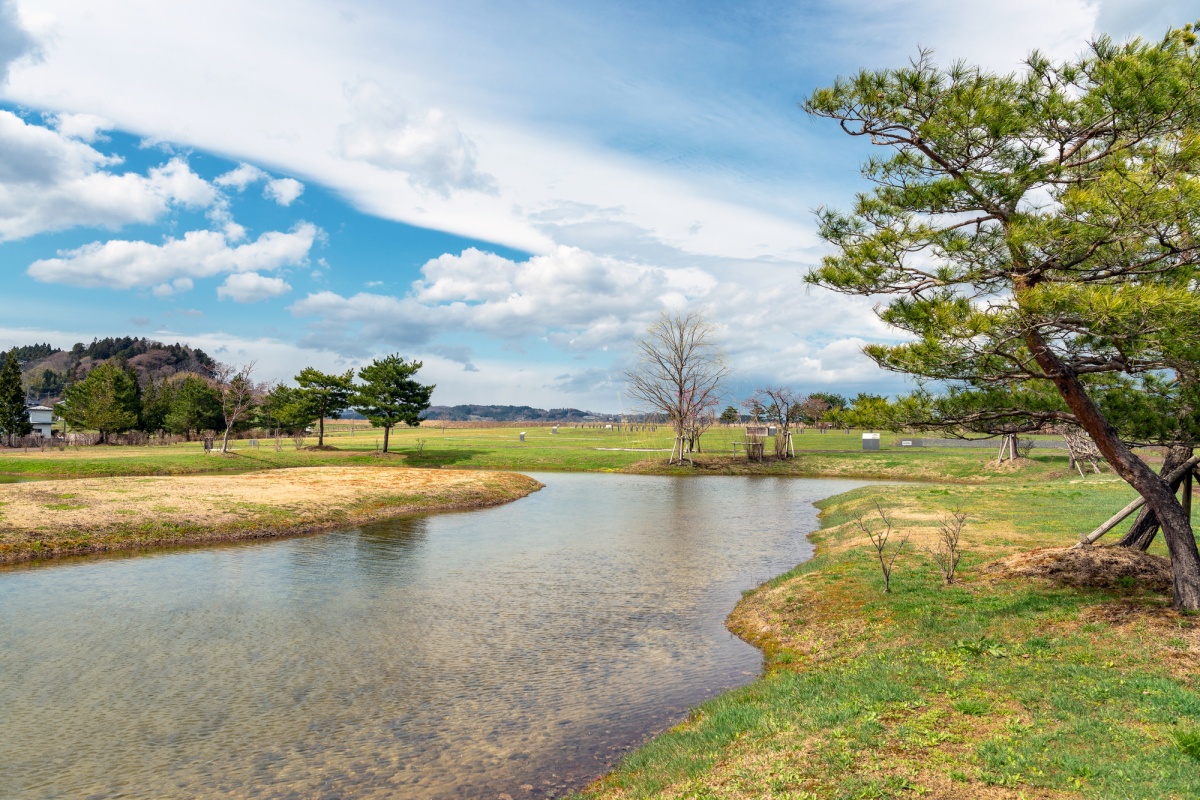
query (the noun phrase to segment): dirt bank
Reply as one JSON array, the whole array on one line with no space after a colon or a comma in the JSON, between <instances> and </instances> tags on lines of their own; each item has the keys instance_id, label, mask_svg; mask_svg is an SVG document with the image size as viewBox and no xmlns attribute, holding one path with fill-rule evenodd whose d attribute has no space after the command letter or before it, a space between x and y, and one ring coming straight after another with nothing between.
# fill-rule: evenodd
<instances>
[{"instance_id":1,"label":"dirt bank","mask_svg":"<svg viewBox=\"0 0 1200 800\"><path fill-rule=\"evenodd\" d=\"M236 475L81 479L0 486L0 563L144 547L283 536L333 529L411 512L480 508L516 500L542 487L528 476L503 472L330 466L276 470Z\"/></svg>"}]
</instances>

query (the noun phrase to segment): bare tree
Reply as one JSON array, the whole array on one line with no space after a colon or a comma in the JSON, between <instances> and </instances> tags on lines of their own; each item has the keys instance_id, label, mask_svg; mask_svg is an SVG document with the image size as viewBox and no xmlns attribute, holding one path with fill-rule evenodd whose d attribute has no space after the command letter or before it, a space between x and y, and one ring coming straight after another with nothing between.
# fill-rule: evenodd
<instances>
[{"instance_id":1,"label":"bare tree","mask_svg":"<svg viewBox=\"0 0 1200 800\"><path fill-rule=\"evenodd\" d=\"M779 458L789 458L790 424L798 418L801 398L788 387L768 387L755 390L750 402L758 407L763 408L766 419L777 426L775 441L775 455Z\"/></svg>"},{"instance_id":2,"label":"bare tree","mask_svg":"<svg viewBox=\"0 0 1200 800\"><path fill-rule=\"evenodd\" d=\"M953 584L955 580L955 572L961 556L960 539L962 530L965 525L967 515L959 509L955 509L942 519L939 525L936 545L930 552L938 567L946 584Z\"/></svg>"},{"instance_id":3,"label":"bare tree","mask_svg":"<svg viewBox=\"0 0 1200 800\"><path fill-rule=\"evenodd\" d=\"M227 452L229 435L238 422L246 418L258 400L260 393L259 387L252 380L256 362L252 361L244 365L238 365L218 363L214 369L212 383L218 394L225 426L221 450L222 455Z\"/></svg>"},{"instance_id":4,"label":"bare tree","mask_svg":"<svg viewBox=\"0 0 1200 800\"><path fill-rule=\"evenodd\" d=\"M725 356L715 341L715 328L699 311L673 315L664 312L637 343L639 364L624 374L631 394L650 409L663 414L674 429L676 444L668 463L674 462L678 450L679 463L683 461L685 444L688 454L698 449L701 435L716 421L715 408L721 400L721 382L729 373Z\"/></svg>"},{"instance_id":5,"label":"bare tree","mask_svg":"<svg viewBox=\"0 0 1200 800\"><path fill-rule=\"evenodd\" d=\"M907 542L909 536L906 532L888 557L887 552L887 546L893 534L893 523L877 500L875 507L883 524L883 528L878 528L866 521L861 514L855 519L857 525L863 533L867 535L876 553L881 569L885 584L885 593L890 593L890 581L895 560Z\"/></svg>"}]
</instances>

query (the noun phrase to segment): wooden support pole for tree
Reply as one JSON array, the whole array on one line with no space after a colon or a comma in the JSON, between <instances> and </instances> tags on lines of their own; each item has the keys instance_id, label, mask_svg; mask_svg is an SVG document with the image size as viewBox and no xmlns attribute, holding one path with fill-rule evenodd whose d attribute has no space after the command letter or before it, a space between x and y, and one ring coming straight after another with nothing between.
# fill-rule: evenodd
<instances>
[{"instance_id":1,"label":"wooden support pole for tree","mask_svg":"<svg viewBox=\"0 0 1200 800\"><path fill-rule=\"evenodd\" d=\"M1073 547L1077 548L1092 544L1126 518L1145 504L1144 498L1140 497L1130 503L1119 512L1083 538ZM1194 456L1163 478L1169 484L1186 476L1186 482L1189 487L1184 500L1186 504L1185 509L1190 515L1190 477L1193 470L1200 462L1200 456Z\"/></svg>"},{"instance_id":2,"label":"wooden support pole for tree","mask_svg":"<svg viewBox=\"0 0 1200 800\"><path fill-rule=\"evenodd\" d=\"M1193 471L1190 469L1184 477L1182 484L1181 504L1189 522L1191 522L1192 494L1192 485Z\"/></svg>"}]
</instances>

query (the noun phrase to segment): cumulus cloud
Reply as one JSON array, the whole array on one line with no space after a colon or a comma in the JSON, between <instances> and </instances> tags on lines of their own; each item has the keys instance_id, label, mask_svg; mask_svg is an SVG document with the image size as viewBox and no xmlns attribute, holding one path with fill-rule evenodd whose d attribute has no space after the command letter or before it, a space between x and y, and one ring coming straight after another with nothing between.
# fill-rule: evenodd
<instances>
[{"instance_id":1,"label":"cumulus cloud","mask_svg":"<svg viewBox=\"0 0 1200 800\"><path fill-rule=\"evenodd\" d=\"M445 196L456 190L472 190L492 193L496 190L494 177L478 170L475 145L459 128L456 122L440 109L433 108L417 114L389 96L377 83L366 81L346 91L353 120L339 129L340 153L347 159L361 161L383 169L404 172L412 185Z\"/></svg>"},{"instance_id":2,"label":"cumulus cloud","mask_svg":"<svg viewBox=\"0 0 1200 800\"><path fill-rule=\"evenodd\" d=\"M445 305L456 311L468 327L506 337L538 335L550 329L563 341L571 344L580 336L594 343L632 331L628 321L654 313L661 307L678 307L707 295L716 285L716 280L703 270L691 268L668 269L602 257L577 248L561 246L550 253L519 262L471 248L458 255L446 254L423 265L421 278L412 285L412 298L426 305Z\"/></svg>"},{"instance_id":3,"label":"cumulus cloud","mask_svg":"<svg viewBox=\"0 0 1200 800\"><path fill-rule=\"evenodd\" d=\"M112 129L113 124L105 118L96 115L83 113L75 114L64 114L51 116L49 120L57 131L66 137L89 143L106 140L101 132Z\"/></svg>"},{"instance_id":4,"label":"cumulus cloud","mask_svg":"<svg viewBox=\"0 0 1200 800\"><path fill-rule=\"evenodd\" d=\"M269 175L259 168L247 163L241 163L234 169L215 178L214 183L219 186L243 191L246 187L261 180L269 179Z\"/></svg>"},{"instance_id":5,"label":"cumulus cloud","mask_svg":"<svg viewBox=\"0 0 1200 800\"><path fill-rule=\"evenodd\" d=\"M304 192L304 184L292 178L283 178L268 181L264 189L264 196L285 207L289 206Z\"/></svg>"},{"instance_id":6,"label":"cumulus cloud","mask_svg":"<svg viewBox=\"0 0 1200 800\"><path fill-rule=\"evenodd\" d=\"M217 290L218 297L223 300L227 298L240 303L246 303L257 302L284 294L290 291L292 287L281 278L264 276L256 272L230 274Z\"/></svg>"},{"instance_id":7,"label":"cumulus cloud","mask_svg":"<svg viewBox=\"0 0 1200 800\"><path fill-rule=\"evenodd\" d=\"M305 263L320 230L310 223L301 223L289 232L272 231L263 234L255 241L233 246L222 233L211 231L192 231L177 239L172 237L160 245L142 241L114 240L92 243L76 249L63 252L56 258L35 261L27 273L38 281L84 287L101 287L124 289L150 286L159 297L193 289L193 280L228 273L245 273L269 271ZM230 288L230 298L237 299L233 293L251 288L252 280Z\"/></svg>"},{"instance_id":8,"label":"cumulus cloud","mask_svg":"<svg viewBox=\"0 0 1200 800\"><path fill-rule=\"evenodd\" d=\"M896 337L870 313L870 300L823 293L812 297L804 289L801 271L794 266L750 261L716 275L715 269L655 266L604 257L577 248L560 247L548 254L518 261L472 248L428 261L403 297L363 292L347 297L328 291L312 294L289 307L295 315L313 320L304 346L346 353L365 353L372 347L422 345L426 352L437 352L443 341L476 332L513 343L538 339L585 360L627 356L634 341L663 310L701 309L719 328L719 338L749 389L767 383L787 383L810 390L831 386L896 389L901 379L881 378L878 368L860 353L864 339L888 340ZM552 373L542 387L569 395L611 391L613 365Z\"/></svg>"},{"instance_id":9,"label":"cumulus cloud","mask_svg":"<svg viewBox=\"0 0 1200 800\"><path fill-rule=\"evenodd\" d=\"M12 112L0 110L0 242L82 225L115 228L132 223L152 223L172 207L203 208L213 203L217 197L214 187L195 173L184 159L177 157L143 175L133 173L115 174L105 169L119 164L121 159L103 154L78 137L81 131L96 133L89 123L67 122L71 134L27 123Z\"/></svg>"},{"instance_id":10,"label":"cumulus cloud","mask_svg":"<svg viewBox=\"0 0 1200 800\"><path fill-rule=\"evenodd\" d=\"M304 191L304 183L291 178L273 178L270 174L258 167L242 162L234 169L221 175L214 179L214 184L223 188L229 188L241 192L251 185L261 181L265 182L263 196L285 207L290 206Z\"/></svg>"}]
</instances>

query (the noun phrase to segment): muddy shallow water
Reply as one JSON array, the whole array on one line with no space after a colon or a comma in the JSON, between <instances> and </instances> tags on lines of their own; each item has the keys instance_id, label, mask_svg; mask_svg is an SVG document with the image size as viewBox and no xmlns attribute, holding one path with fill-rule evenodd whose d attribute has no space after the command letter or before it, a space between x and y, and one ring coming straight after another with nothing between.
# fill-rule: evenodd
<instances>
[{"instance_id":1,"label":"muddy shallow water","mask_svg":"<svg viewBox=\"0 0 1200 800\"><path fill-rule=\"evenodd\" d=\"M688 707L756 676L761 655L726 631L722 621L745 590L809 557L805 534L817 527L813 501L864 484L850 481L731 477L680 478L539 473L546 489L507 506L468 513L407 517L339 533L0 570L0 798L303 797L488 798L557 796L586 782L647 735L685 718Z\"/></svg>"}]
</instances>

